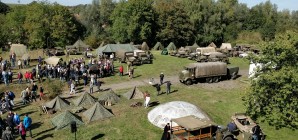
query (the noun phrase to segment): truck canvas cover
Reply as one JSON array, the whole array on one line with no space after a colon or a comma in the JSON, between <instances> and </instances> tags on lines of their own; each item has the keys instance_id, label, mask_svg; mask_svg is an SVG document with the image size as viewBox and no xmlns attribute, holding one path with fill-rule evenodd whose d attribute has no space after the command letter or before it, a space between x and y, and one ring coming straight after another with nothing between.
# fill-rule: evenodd
<instances>
[{"instance_id":1,"label":"truck canvas cover","mask_svg":"<svg viewBox=\"0 0 298 140\"><path fill-rule=\"evenodd\" d=\"M213 76L214 74L214 76L225 75L227 74L227 67L226 63L222 62L209 62L205 63L192 63L185 67L188 68L192 68L196 67L195 72L197 77Z\"/></svg>"}]
</instances>

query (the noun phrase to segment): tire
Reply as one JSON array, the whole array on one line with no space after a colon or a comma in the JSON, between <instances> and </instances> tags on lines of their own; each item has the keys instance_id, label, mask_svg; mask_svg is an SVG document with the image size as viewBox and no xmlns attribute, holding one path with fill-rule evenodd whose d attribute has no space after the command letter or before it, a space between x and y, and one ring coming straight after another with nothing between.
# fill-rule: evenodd
<instances>
[{"instance_id":1,"label":"tire","mask_svg":"<svg viewBox=\"0 0 298 140\"><path fill-rule=\"evenodd\" d=\"M192 83L191 79L189 79L186 81L186 85L192 85Z\"/></svg>"},{"instance_id":2,"label":"tire","mask_svg":"<svg viewBox=\"0 0 298 140\"><path fill-rule=\"evenodd\" d=\"M225 138L223 139L225 140L235 140L231 137L229 136Z\"/></svg>"},{"instance_id":3,"label":"tire","mask_svg":"<svg viewBox=\"0 0 298 140\"><path fill-rule=\"evenodd\" d=\"M219 81L219 77L213 77L212 79L213 83L218 83Z\"/></svg>"},{"instance_id":4,"label":"tire","mask_svg":"<svg viewBox=\"0 0 298 140\"><path fill-rule=\"evenodd\" d=\"M212 83L212 78L206 78L206 83Z\"/></svg>"},{"instance_id":5,"label":"tire","mask_svg":"<svg viewBox=\"0 0 298 140\"><path fill-rule=\"evenodd\" d=\"M235 80L237 77L237 75L236 72L232 73L231 78L231 79Z\"/></svg>"}]
</instances>

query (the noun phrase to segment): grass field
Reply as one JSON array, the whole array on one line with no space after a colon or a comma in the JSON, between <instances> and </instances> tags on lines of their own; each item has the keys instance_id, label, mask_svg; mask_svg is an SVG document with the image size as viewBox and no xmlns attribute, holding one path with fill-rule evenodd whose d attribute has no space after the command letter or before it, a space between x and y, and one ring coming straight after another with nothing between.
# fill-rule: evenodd
<instances>
[{"instance_id":1,"label":"grass field","mask_svg":"<svg viewBox=\"0 0 298 140\"><path fill-rule=\"evenodd\" d=\"M208 88L199 85L187 86L180 84L173 85L172 90L178 91L168 95L156 96L155 88L151 86L147 86L139 87L141 91L148 90L151 95L151 101L158 101L161 103L165 103L171 101L186 101L198 106L203 110L218 124L226 125L230 120L231 115L236 112L244 112L245 108L242 98L246 95L250 85L239 81L246 78L243 76L235 81L237 84L233 87L225 87L223 86ZM129 140L155 140L159 140L163 131L150 123L147 118L147 114L153 107L146 109L142 107L133 108L128 106L133 102L139 101L142 102L142 100L128 100L121 97L121 101L117 104L107 108L111 109L115 116L109 119L95 122L78 127L77 139L80 140L99 139L116 140L120 139ZM38 106L42 104L45 101L38 101L40 102L29 104L31 105L17 107L16 112L22 115L21 119L26 112L32 117L34 129L32 131L35 140L51 139L72 140L74 139L74 134L70 133L70 128L59 130L55 130L49 120L58 113L51 115L41 114ZM151 77L157 77L161 71L168 75L175 75L181 70L183 66L191 61L184 59L168 56L163 56L158 52L153 52L156 59L152 64L148 64L136 67L135 73L136 79L147 79ZM296 140L298 136L298 131L287 129L274 130L276 129L266 123L259 123L264 130L264 132L268 135L267 140ZM243 69L248 70L248 60L237 58L230 58L231 65L236 65ZM1 83L0 88L1 92L8 89L14 91L19 98L20 91L27 85L10 85L9 87L5 87ZM126 82L127 78L115 76L102 79L106 84ZM122 89L114 92L121 95L130 89ZM94 96L97 97L101 95L101 93L95 93ZM166 87L161 87L164 92ZM115 66L120 66L117 62ZM1 118L5 118L5 113Z\"/></svg>"}]
</instances>

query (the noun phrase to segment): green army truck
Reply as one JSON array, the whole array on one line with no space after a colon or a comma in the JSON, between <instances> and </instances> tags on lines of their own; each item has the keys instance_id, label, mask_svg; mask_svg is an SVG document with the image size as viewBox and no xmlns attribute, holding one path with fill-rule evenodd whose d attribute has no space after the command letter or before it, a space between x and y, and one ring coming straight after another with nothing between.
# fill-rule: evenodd
<instances>
[{"instance_id":1,"label":"green army truck","mask_svg":"<svg viewBox=\"0 0 298 140\"><path fill-rule=\"evenodd\" d=\"M228 67L226 63L222 62L207 62L205 63L191 63L186 66L185 67L179 74L179 78L180 82L186 84L186 85L190 85L199 81L205 81L208 83L216 83L224 79L233 79L237 78L239 67Z\"/></svg>"}]
</instances>

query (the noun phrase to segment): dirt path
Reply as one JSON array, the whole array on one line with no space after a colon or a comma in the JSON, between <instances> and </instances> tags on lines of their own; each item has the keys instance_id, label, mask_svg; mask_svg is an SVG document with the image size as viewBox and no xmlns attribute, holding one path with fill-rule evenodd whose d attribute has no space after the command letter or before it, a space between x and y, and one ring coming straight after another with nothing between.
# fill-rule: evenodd
<instances>
[{"instance_id":1,"label":"dirt path","mask_svg":"<svg viewBox=\"0 0 298 140\"><path fill-rule=\"evenodd\" d=\"M150 85L149 83L149 79L136 80L132 79L125 82L112 84L106 85L107 84L102 84L102 86L100 88L104 90L111 89L116 90L133 88L135 86L143 86ZM231 89L236 87L240 84L238 80L226 80L216 83L208 84L210 83L203 83L195 84L191 85L191 87L198 88L202 88L209 89L214 88ZM171 81L171 82L173 85L174 86L180 83L178 79L178 78L177 74L176 76L165 76L164 82L165 81ZM83 87L82 86L78 88L78 93L89 92L89 86ZM248 70L240 70L239 72L239 76L240 75L243 77L247 76L248 72ZM159 77L154 77L154 81L159 83ZM94 87L94 92L98 91L97 87ZM67 91L63 93L68 95L68 91Z\"/></svg>"}]
</instances>

